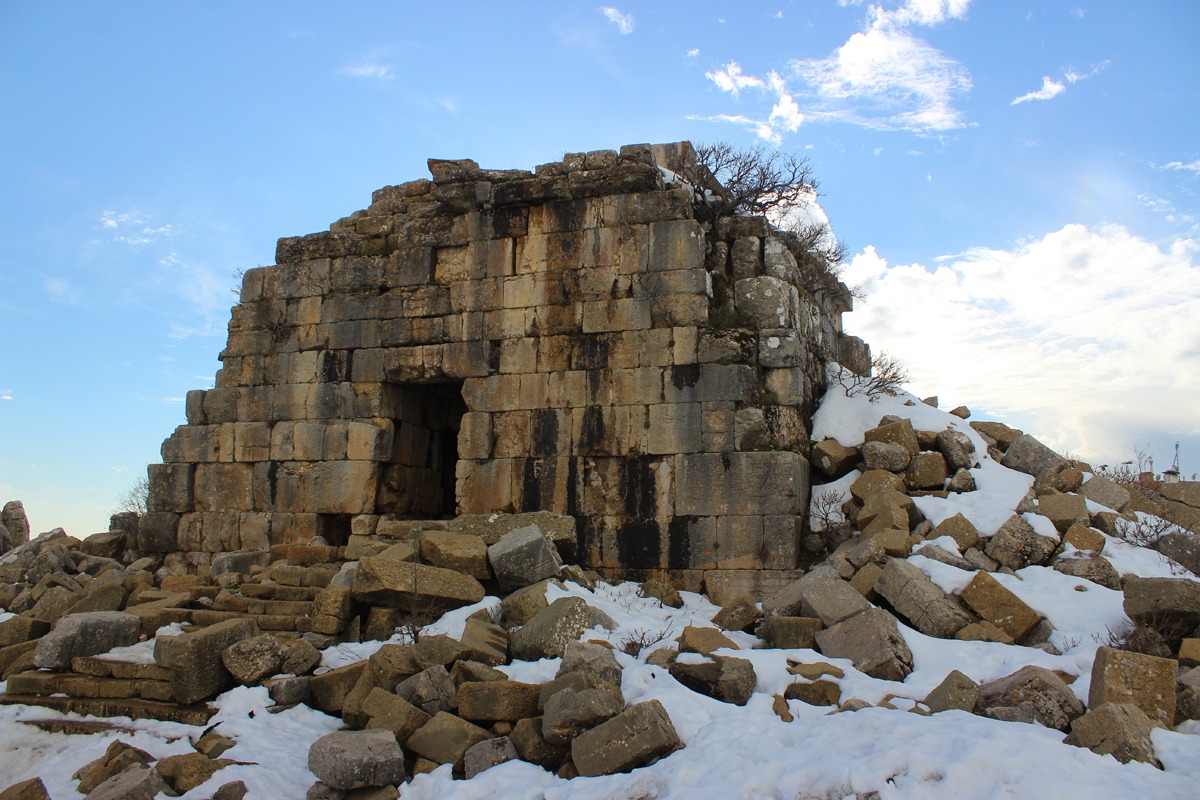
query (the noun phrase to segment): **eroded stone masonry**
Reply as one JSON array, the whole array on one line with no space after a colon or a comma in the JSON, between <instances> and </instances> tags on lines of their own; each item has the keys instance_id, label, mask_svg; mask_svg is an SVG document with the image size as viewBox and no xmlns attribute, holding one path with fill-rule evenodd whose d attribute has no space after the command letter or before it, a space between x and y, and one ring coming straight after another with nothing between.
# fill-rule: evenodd
<instances>
[{"instance_id":1,"label":"eroded stone masonry","mask_svg":"<svg viewBox=\"0 0 1200 800\"><path fill-rule=\"evenodd\" d=\"M576 518L579 562L609 576L671 569L682 586L729 579L741 572L796 568L809 494L808 425L829 357L865 374L871 361L865 344L841 331L840 316L851 307L850 294L796 238L776 231L761 217L716 217L676 173L696 171L689 143L574 154L528 171L480 169L474 161L429 161L431 177L375 191L371 205L316 234L279 240L275 266L247 270L213 389L188 393L186 422L163 443L163 464L150 466L150 512L142 519L139 547L203 567L214 553L304 543L318 535L334 546L378 536L399 520L543 510Z\"/></svg>"}]
</instances>

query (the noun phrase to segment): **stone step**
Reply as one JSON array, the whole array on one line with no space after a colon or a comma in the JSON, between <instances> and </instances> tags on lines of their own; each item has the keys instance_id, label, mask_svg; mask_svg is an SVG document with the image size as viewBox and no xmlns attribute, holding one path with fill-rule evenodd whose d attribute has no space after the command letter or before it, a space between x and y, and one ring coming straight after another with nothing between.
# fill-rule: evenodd
<instances>
[{"instance_id":1,"label":"stone step","mask_svg":"<svg viewBox=\"0 0 1200 800\"><path fill-rule=\"evenodd\" d=\"M70 735L90 735L99 734L115 731L131 735L137 733L138 729L128 725L124 725L114 722L98 720L50 719L39 720L35 719L21 719L20 724L32 726L51 733L60 733Z\"/></svg>"},{"instance_id":2,"label":"stone step","mask_svg":"<svg viewBox=\"0 0 1200 800\"><path fill-rule=\"evenodd\" d=\"M151 719L197 726L206 726L217 709L202 705L183 706L172 703L135 699L91 698L10 694L0 694L0 705L26 705L47 708L63 712L100 717L127 717L134 720Z\"/></svg>"},{"instance_id":3,"label":"stone step","mask_svg":"<svg viewBox=\"0 0 1200 800\"><path fill-rule=\"evenodd\" d=\"M254 621L262 631L294 631L298 629L297 619L305 619L304 615L255 614L230 611L222 611L197 609L190 611L190 617L188 621L193 625L203 627L234 619L248 619Z\"/></svg>"},{"instance_id":4,"label":"stone step","mask_svg":"<svg viewBox=\"0 0 1200 800\"><path fill-rule=\"evenodd\" d=\"M262 584L246 583L237 588L236 592L245 597L270 600L293 601L311 601L321 589L317 587L305 586L287 586L279 584Z\"/></svg>"},{"instance_id":5,"label":"stone step","mask_svg":"<svg viewBox=\"0 0 1200 800\"><path fill-rule=\"evenodd\" d=\"M36 671L20 673L10 676L5 691L17 695L47 696L61 693L74 698L99 699L137 699L168 702L173 698L170 685L167 681L99 677L74 673L59 673Z\"/></svg>"},{"instance_id":6,"label":"stone step","mask_svg":"<svg viewBox=\"0 0 1200 800\"><path fill-rule=\"evenodd\" d=\"M156 664L135 663L103 659L95 657L74 657L72 661L72 671L78 674L97 677L111 677L123 679L142 680L155 680L164 681L169 680L169 670Z\"/></svg>"}]
</instances>

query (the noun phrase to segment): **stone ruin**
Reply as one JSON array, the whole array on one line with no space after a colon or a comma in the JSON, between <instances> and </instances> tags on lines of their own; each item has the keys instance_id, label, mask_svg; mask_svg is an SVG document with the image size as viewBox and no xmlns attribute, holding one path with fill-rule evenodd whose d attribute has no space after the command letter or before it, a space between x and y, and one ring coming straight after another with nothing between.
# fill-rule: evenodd
<instances>
[{"instance_id":1,"label":"stone ruin","mask_svg":"<svg viewBox=\"0 0 1200 800\"><path fill-rule=\"evenodd\" d=\"M530 171L481 169L473 160L429 160L431 177L377 190L369 207L332 224L329 231L278 240L275 266L246 270L213 389L188 392L186 420L162 445L163 464L150 465L149 512L141 519L138 549L192 570L207 566L214 554L307 543L318 536L334 547L368 540L396 521L546 510L576 519L579 563L607 577L640 577L667 569L681 589L728 583L757 593L796 575L809 497L809 423L831 358L863 375L871 368L868 348L840 328L852 297L820 257L758 216L717 216L681 174L702 175L689 142L573 154Z\"/></svg>"}]
</instances>

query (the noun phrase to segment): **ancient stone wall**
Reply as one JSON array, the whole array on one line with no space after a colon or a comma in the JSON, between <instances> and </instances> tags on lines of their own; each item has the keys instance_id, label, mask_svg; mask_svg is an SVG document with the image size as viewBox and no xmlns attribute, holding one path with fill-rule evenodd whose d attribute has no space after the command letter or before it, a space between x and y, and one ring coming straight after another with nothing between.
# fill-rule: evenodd
<instances>
[{"instance_id":1,"label":"ancient stone wall","mask_svg":"<svg viewBox=\"0 0 1200 800\"><path fill-rule=\"evenodd\" d=\"M674 176L693 158L689 144L572 154L530 172L483 170L471 161L429 161L432 177L375 191L370 207L333 224L328 232L279 240L275 266L247 270L214 389L188 393L186 422L162 445L163 464L150 466L150 510L141 523L142 550L179 553L197 567L222 550L260 550L322 536L333 545L374 531L380 519L432 519L458 514L548 510L576 518L581 562L608 574L670 569L695 586L703 570L790 570L796 566L808 495L808 422L831 355L861 372L870 368L863 342L841 333L840 314L850 308L850 295L796 239L774 231L761 217L712 218L691 187Z\"/></svg>"}]
</instances>

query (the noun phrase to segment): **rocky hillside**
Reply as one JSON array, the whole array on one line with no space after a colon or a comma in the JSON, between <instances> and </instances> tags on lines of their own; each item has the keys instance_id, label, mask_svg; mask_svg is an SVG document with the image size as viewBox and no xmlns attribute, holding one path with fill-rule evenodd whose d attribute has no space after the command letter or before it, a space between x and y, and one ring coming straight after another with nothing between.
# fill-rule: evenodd
<instances>
[{"instance_id":1,"label":"rocky hillside","mask_svg":"<svg viewBox=\"0 0 1200 800\"><path fill-rule=\"evenodd\" d=\"M320 542L217 556L208 569L191 575L133 551L129 526L79 540L55 530L16 546L0 559L0 789L0 798L549 798L855 798L1019 796L1194 797L1200 778L1200 614L1199 484L1164 485L1159 498L1111 480L1000 423L974 421L963 407L948 413L903 392L891 395L836 373L814 421L812 464L828 481L814 488L810 528L833 553L773 596L720 599L674 589L669 576L612 585L573 565L574 520L547 514L489 515L428 522L384 520L337 548ZM9 504L4 519L20 530L19 507Z\"/></svg>"}]
</instances>

